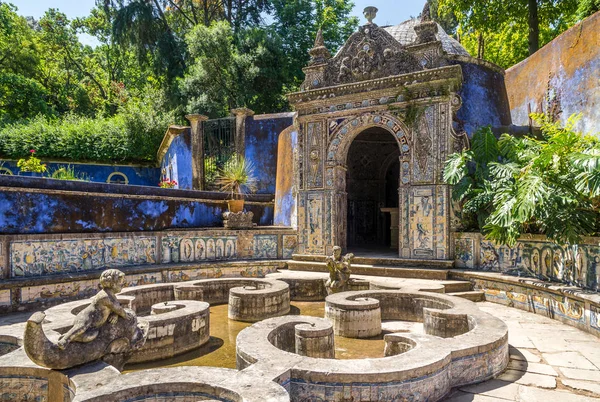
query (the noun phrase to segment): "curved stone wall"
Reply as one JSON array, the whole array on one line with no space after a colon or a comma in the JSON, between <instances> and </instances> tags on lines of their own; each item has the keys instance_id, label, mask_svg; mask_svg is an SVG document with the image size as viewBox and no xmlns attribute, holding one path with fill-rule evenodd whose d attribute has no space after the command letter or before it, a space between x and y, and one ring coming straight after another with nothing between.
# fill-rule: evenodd
<instances>
[{"instance_id":1,"label":"curved stone wall","mask_svg":"<svg viewBox=\"0 0 600 402\"><path fill-rule=\"evenodd\" d=\"M285 389L273 382L256 375L241 373L235 370L206 367L177 367L171 368L147 370L116 376L104 385L93 389L77 393L77 402L98 402L115 401L130 402L168 400L185 402L208 401L239 402L289 402L289 397Z\"/></svg>"},{"instance_id":2,"label":"curved stone wall","mask_svg":"<svg viewBox=\"0 0 600 402\"><path fill-rule=\"evenodd\" d=\"M285 282L269 279L211 279L179 284L174 287L174 296L176 300L186 299L203 300L211 304L229 304L229 318L240 321L255 322L263 319L287 314L290 309L289 287Z\"/></svg>"},{"instance_id":3,"label":"curved stone wall","mask_svg":"<svg viewBox=\"0 0 600 402\"><path fill-rule=\"evenodd\" d=\"M313 400L330 400L331 395L343 395L346 388L350 387L360 395L370 395L364 400L373 401L412 398L417 394L423 400L435 401L441 399L452 387L486 380L502 372L508 364L508 333L506 325L500 320L479 310L474 303L456 297L418 292L388 291L365 291L342 293L331 296L337 307L347 303L356 306L361 304L370 305L370 301L356 301L362 297L379 300L382 315L399 319L425 320L425 334L390 334L385 336L387 357L377 359L335 360L301 356L289 348L280 348L281 340L290 338L291 327L315 323L317 319L309 317L279 317L260 322L242 331L237 338L237 354L238 368L250 373L257 372L270 376L288 389L292 401ZM453 322L459 317L467 317L467 332L462 325L456 330ZM428 333L447 333L456 331L457 335L444 340ZM408 307L406 313L401 313L401 309L393 306L392 300L400 301ZM376 395L371 394L372 387L377 387Z\"/></svg>"}]
</instances>

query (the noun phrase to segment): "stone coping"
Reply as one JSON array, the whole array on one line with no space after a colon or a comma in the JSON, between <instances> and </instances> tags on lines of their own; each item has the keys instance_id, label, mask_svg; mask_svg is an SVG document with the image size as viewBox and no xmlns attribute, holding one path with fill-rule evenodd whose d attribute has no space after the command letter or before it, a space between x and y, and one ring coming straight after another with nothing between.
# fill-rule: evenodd
<instances>
[{"instance_id":1,"label":"stone coping","mask_svg":"<svg viewBox=\"0 0 600 402\"><path fill-rule=\"evenodd\" d=\"M172 398L192 393L203 399L210 398L223 401L242 402L289 402L290 398L285 389L279 385L258 375L240 372L235 370L210 367L196 367L190 366L145 370L116 376L110 381L102 386L77 393L73 402L96 402L136 400L145 396L152 399L166 393Z\"/></svg>"},{"instance_id":2,"label":"stone coping","mask_svg":"<svg viewBox=\"0 0 600 402\"><path fill-rule=\"evenodd\" d=\"M118 267L118 269L127 275L150 273L155 273L165 271L178 271L194 269L211 268L236 267L254 266L256 265L283 268L285 265L285 261L279 260L229 260L227 261L212 261L188 263L142 265L134 266ZM86 272L58 274L36 277L27 277L3 279L0 283L0 290L7 289L21 288L27 286L36 286L50 284L66 283L83 280L98 279L103 270L103 268Z\"/></svg>"},{"instance_id":3,"label":"stone coping","mask_svg":"<svg viewBox=\"0 0 600 402\"><path fill-rule=\"evenodd\" d=\"M53 191L70 192L78 192L90 195L97 194L101 194L105 196L136 196L185 199L189 201L196 201L223 202L229 199L229 193L180 189L166 189L158 187L131 185L125 185L105 183L62 180L25 176L16 176L0 175L0 183L1 191L13 190L18 191L47 192ZM274 194L249 194L243 197L249 203L263 203L272 204L274 199Z\"/></svg>"},{"instance_id":4,"label":"stone coping","mask_svg":"<svg viewBox=\"0 0 600 402\"><path fill-rule=\"evenodd\" d=\"M423 399L438 400L454 386L488 379L504 370L508 362L508 329L501 320L479 310L473 302L450 296L417 292L389 291L404 297L435 299L454 306L442 313L451 315L464 314L469 315L470 331L452 338L443 339L436 336L407 334L397 335L397 340L406 343L406 338L410 339L415 346L404 353L383 358L339 360L311 358L284 351L273 345L269 340L276 338L278 332L296 324L316 324L317 318L303 316L274 318L260 322L240 332L237 339L238 367L246 372L256 372L281 382L285 378L292 383L299 383L310 392L322 385L336 387L346 384L387 385L391 383L401 388L417 381L428 383L419 388ZM350 292L357 296L370 297L376 291ZM466 363L479 369L466 371L456 368ZM450 377L449 383L438 382L437 374ZM453 370L462 374L454 375Z\"/></svg>"}]
</instances>

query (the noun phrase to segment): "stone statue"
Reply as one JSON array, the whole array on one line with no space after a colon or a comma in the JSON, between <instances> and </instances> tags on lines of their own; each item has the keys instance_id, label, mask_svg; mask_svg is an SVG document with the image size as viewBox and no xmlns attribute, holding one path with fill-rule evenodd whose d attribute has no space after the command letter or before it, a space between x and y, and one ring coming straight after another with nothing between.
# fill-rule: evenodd
<instances>
[{"instance_id":1,"label":"stone statue","mask_svg":"<svg viewBox=\"0 0 600 402\"><path fill-rule=\"evenodd\" d=\"M330 275L325 285L329 294L341 292L348 290L350 281L351 269L350 271L351 262L355 254L349 253L342 257L341 254L341 247L337 246L333 246L333 255L327 257L326 262Z\"/></svg>"},{"instance_id":2,"label":"stone statue","mask_svg":"<svg viewBox=\"0 0 600 402\"><path fill-rule=\"evenodd\" d=\"M39 365L53 369L64 369L83 364L100 359L121 368L134 350L141 348L145 342L148 330L148 323L144 321L139 322L134 312L121 306L116 296L123 287L125 276L122 272L115 269L110 269L103 272L100 277L100 285L102 289L91 299L91 303L77 314L72 325L65 334L61 336L56 344L49 340L44 333L42 326L45 316L44 312L38 312L32 315L26 325L24 337L24 348L30 359Z\"/></svg>"}]
</instances>

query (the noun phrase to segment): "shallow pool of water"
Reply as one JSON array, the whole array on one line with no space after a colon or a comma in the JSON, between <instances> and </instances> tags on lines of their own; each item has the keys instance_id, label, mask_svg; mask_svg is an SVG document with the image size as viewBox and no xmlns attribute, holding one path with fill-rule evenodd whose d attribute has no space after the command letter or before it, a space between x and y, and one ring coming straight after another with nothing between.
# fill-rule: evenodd
<instances>
[{"instance_id":1,"label":"shallow pool of water","mask_svg":"<svg viewBox=\"0 0 600 402\"><path fill-rule=\"evenodd\" d=\"M154 362L128 365L125 371L133 371L152 368L183 366L208 366L228 368L236 368L236 339L239 332L252 324L228 319L228 305L210 306L210 339L208 343L198 349L175 357ZM367 339L354 339L335 336L336 359L383 358L384 345L383 336L387 331L379 336ZM304 315L318 317L324 317L324 302L292 302L290 315Z\"/></svg>"}]
</instances>

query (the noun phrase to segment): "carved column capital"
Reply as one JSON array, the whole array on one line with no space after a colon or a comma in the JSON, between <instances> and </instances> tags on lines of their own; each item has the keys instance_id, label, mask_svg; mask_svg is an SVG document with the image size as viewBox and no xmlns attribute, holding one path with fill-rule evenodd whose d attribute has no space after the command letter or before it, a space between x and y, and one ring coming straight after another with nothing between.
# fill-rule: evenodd
<instances>
[{"instance_id":1,"label":"carved column capital","mask_svg":"<svg viewBox=\"0 0 600 402\"><path fill-rule=\"evenodd\" d=\"M209 118L209 117L204 115L198 114L189 114L184 117L192 124L199 122L207 121Z\"/></svg>"},{"instance_id":2,"label":"carved column capital","mask_svg":"<svg viewBox=\"0 0 600 402\"><path fill-rule=\"evenodd\" d=\"M241 108L236 108L231 110L231 112L236 118L252 116L256 113L255 112L248 108L243 107Z\"/></svg>"}]
</instances>

